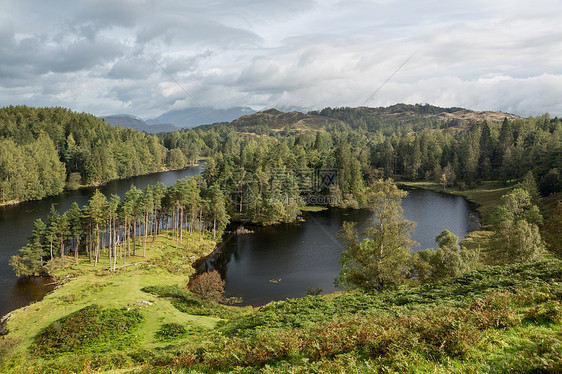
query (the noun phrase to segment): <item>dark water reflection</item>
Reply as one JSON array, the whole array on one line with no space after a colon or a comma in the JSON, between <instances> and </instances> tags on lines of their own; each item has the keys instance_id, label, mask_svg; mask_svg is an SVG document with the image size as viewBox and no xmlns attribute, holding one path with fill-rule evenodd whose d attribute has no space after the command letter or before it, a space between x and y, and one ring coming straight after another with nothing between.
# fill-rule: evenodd
<instances>
[{"instance_id":1,"label":"dark water reflection","mask_svg":"<svg viewBox=\"0 0 562 374\"><path fill-rule=\"evenodd\" d=\"M25 202L17 205L0 207L0 317L10 311L41 299L44 295L51 290L53 286L45 286L44 283L50 283L43 278L16 278L14 273L8 263L11 256L17 254L20 248L27 244L27 239L31 234L33 222L39 218L46 220L52 203L60 213L69 209L75 201L81 206L85 205L94 192L96 188L86 188L37 201ZM171 171L113 181L98 188L108 197L112 194L117 194L122 198L132 184L142 189L148 185L152 185L160 182L167 186L171 186L179 179L201 174L201 165L181 170Z\"/></svg>"},{"instance_id":2,"label":"dark water reflection","mask_svg":"<svg viewBox=\"0 0 562 374\"><path fill-rule=\"evenodd\" d=\"M235 296L242 297L246 305L262 305L273 300L282 300L287 298L305 296L308 288L320 287L326 293L336 291L333 281L340 269L339 259L343 249L336 237L337 232L344 221L358 222L360 230L364 230L368 225L372 216L370 212L363 210L339 209L330 209L325 211L307 214L306 221L301 223L252 228L255 232L251 234L225 236L221 249L202 264L198 271L217 269L226 281L227 296ZM434 239L443 229L447 229L462 238L469 232L479 227L478 216L462 197L446 195L424 190L412 190L402 203L406 218L418 222L413 238L421 244L412 250L418 250L436 246Z\"/></svg>"}]
</instances>

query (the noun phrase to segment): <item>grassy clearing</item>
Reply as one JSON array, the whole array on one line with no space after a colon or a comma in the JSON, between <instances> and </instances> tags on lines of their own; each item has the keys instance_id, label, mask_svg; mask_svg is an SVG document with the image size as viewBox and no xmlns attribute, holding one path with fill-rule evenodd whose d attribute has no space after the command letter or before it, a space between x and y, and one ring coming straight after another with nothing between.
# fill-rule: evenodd
<instances>
[{"instance_id":1,"label":"grassy clearing","mask_svg":"<svg viewBox=\"0 0 562 374\"><path fill-rule=\"evenodd\" d=\"M301 211L306 212L318 212L327 210L328 208L324 206L317 206L308 205L304 206L301 206L300 209Z\"/></svg>"},{"instance_id":2,"label":"grassy clearing","mask_svg":"<svg viewBox=\"0 0 562 374\"><path fill-rule=\"evenodd\" d=\"M108 258L103 258L95 269L85 257L79 259L79 264L75 265L73 257L66 258L66 267L57 271L55 275L60 279L65 279L65 283L46 296L42 301L14 311L8 323L9 336L1 343L0 353L4 368L0 362L0 371L7 371L11 367L25 366L25 362L33 361L30 348L36 337L42 330L73 313L95 305L104 309L129 310L138 311L143 322L136 332L140 346L151 348L167 345L156 337L156 332L166 323L182 324L198 331L212 330L221 319L217 317L205 315L191 315L182 312L172 305L172 300L161 298L141 290L149 286L170 287L181 287L185 286L194 270L191 266L194 260L211 252L215 247L215 242L206 237L200 242L197 234L191 237L186 233L183 244L176 249L174 242L163 234L157 237L155 241L147 243L146 257L142 257L142 248L137 248L137 256L127 257L126 266L119 268L114 272L108 271L109 263ZM185 336L188 341L193 336Z\"/></svg>"}]
</instances>

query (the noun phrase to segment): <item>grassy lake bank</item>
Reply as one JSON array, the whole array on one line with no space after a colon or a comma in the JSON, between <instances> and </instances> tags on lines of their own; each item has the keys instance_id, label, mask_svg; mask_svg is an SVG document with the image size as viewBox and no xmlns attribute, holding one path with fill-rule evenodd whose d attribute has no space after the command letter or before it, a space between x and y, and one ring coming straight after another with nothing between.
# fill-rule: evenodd
<instances>
[{"instance_id":1,"label":"grassy lake bank","mask_svg":"<svg viewBox=\"0 0 562 374\"><path fill-rule=\"evenodd\" d=\"M158 236L154 242L148 237L146 257L142 257L142 245L137 244L137 254L127 258L125 265L121 259L116 271L109 271L109 261L107 256L101 258L96 268L90 263L87 257L80 256L78 266L70 255L65 258L66 266L53 272L60 285L52 292L46 295L43 300L10 312L6 325L8 335L2 337L0 343L0 372L34 372L32 368L39 362L45 362L44 358L35 356L32 349L35 337L46 328L62 318L92 305L105 309L138 310L143 322L134 332L137 343L134 348L156 349L169 344L158 339L156 333L161 327L167 324L189 326L192 331L204 331L213 329L223 319L210 315L199 315L183 313L173 306L172 300L142 291L148 287L185 289L190 277L196 271L191 266L194 261L211 253L216 248L216 242L207 237L199 241L198 234L189 235L186 231L182 242L176 250L175 242L167 232ZM189 341L194 335L184 337Z\"/></svg>"}]
</instances>

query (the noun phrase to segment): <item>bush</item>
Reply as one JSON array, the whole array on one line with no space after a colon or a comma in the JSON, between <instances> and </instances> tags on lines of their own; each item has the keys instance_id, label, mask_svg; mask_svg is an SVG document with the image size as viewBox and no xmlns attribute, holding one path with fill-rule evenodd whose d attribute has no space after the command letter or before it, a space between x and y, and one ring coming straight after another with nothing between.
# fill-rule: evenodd
<instances>
[{"instance_id":1,"label":"bush","mask_svg":"<svg viewBox=\"0 0 562 374\"><path fill-rule=\"evenodd\" d=\"M244 313L238 309L227 307L214 302L204 301L203 302L195 298L193 294L176 285L174 286L148 286L143 288L142 291L156 295L160 297L166 297L171 299L171 303L175 308L184 313L195 315L215 316L220 318L229 319L234 319L239 317Z\"/></svg>"},{"instance_id":2,"label":"bush","mask_svg":"<svg viewBox=\"0 0 562 374\"><path fill-rule=\"evenodd\" d=\"M71 173L68 178L67 185L66 183L66 188L70 190L76 190L80 187L81 177L80 173Z\"/></svg>"},{"instance_id":3,"label":"bush","mask_svg":"<svg viewBox=\"0 0 562 374\"><path fill-rule=\"evenodd\" d=\"M133 334L143 320L143 316L136 310L114 309L103 309L96 305L91 305L64 317L52 323L41 331L36 337L31 347L32 352L38 356L52 356L70 352L81 353L85 351L98 352L116 351L134 346L139 338Z\"/></svg>"},{"instance_id":4,"label":"bush","mask_svg":"<svg viewBox=\"0 0 562 374\"><path fill-rule=\"evenodd\" d=\"M161 326L159 330L155 334L157 339L161 341L171 341L183 337L187 335L188 331L183 325L175 323L166 323Z\"/></svg>"},{"instance_id":5,"label":"bush","mask_svg":"<svg viewBox=\"0 0 562 374\"><path fill-rule=\"evenodd\" d=\"M524 320L530 322L538 324L543 324L562 323L562 306L560 302L556 301L548 301L548 302L535 306L528 310L525 314Z\"/></svg>"},{"instance_id":6,"label":"bush","mask_svg":"<svg viewBox=\"0 0 562 374\"><path fill-rule=\"evenodd\" d=\"M197 276L191 281L189 285L191 292L198 296L202 301L206 301L219 302L224 300L224 288L225 284L217 270L213 271L204 273Z\"/></svg>"}]
</instances>

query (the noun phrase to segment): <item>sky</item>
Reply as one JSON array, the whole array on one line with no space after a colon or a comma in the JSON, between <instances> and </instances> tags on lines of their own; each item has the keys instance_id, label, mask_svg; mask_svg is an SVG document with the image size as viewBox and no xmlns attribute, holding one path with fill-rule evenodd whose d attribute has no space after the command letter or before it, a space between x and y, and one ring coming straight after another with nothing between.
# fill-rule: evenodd
<instances>
[{"instance_id":1,"label":"sky","mask_svg":"<svg viewBox=\"0 0 562 374\"><path fill-rule=\"evenodd\" d=\"M36 0L4 0L0 17L0 105L60 106L97 115L125 113L149 119L170 110L203 107L222 109L241 106L259 110L270 108L299 108L304 111L333 107L386 106L398 103L421 104L507 112L524 116L545 114L562 116L562 2L558 0L462 0L437 1L431 0L223 0L94 1Z\"/></svg>"}]
</instances>

